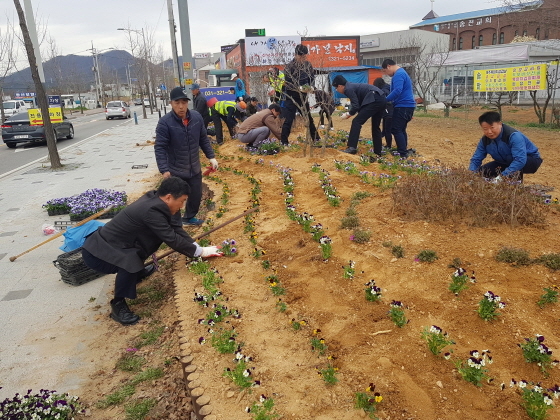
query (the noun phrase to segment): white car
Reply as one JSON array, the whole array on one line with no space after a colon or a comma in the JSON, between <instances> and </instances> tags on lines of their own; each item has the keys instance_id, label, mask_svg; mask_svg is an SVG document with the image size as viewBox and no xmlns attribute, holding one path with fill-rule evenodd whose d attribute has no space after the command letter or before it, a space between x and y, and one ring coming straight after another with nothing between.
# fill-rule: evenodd
<instances>
[{"instance_id":1,"label":"white car","mask_svg":"<svg viewBox=\"0 0 560 420\"><path fill-rule=\"evenodd\" d=\"M150 106L150 102L148 98L144 98L143 101L145 107L149 108Z\"/></svg>"},{"instance_id":2,"label":"white car","mask_svg":"<svg viewBox=\"0 0 560 420\"><path fill-rule=\"evenodd\" d=\"M27 107L26 103L22 100L10 100L3 102L2 106L4 110L4 114L5 118L6 119L21 112L27 112Z\"/></svg>"},{"instance_id":3,"label":"white car","mask_svg":"<svg viewBox=\"0 0 560 420\"><path fill-rule=\"evenodd\" d=\"M105 114L107 120L112 119L117 117L126 119L131 117L131 112L129 106L126 102L122 101L112 101L107 103Z\"/></svg>"}]
</instances>

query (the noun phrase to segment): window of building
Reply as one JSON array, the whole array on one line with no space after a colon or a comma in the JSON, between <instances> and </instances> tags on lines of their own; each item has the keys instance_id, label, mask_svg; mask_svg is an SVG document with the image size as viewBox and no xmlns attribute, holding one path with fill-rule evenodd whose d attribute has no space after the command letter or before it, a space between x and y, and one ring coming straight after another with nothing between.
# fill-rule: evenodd
<instances>
[{"instance_id":1,"label":"window of building","mask_svg":"<svg viewBox=\"0 0 560 420\"><path fill-rule=\"evenodd\" d=\"M496 45L497 41L497 34L495 33L493 33L492 44L492 45Z\"/></svg>"},{"instance_id":2,"label":"window of building","mask_svg":"<svg viewBox=\"0 0 560 420\"><path fill-rule=\"evenodd\" d=\"M479 46L483 46L483 35L479 35Z\"/></svg>"},{"instance_id":3,"label":"window of building","mask_svg":"<svg viewBox=\"0 0 560 420\"><path fill-rule=\"evenodd\" d=\"M463 48L463 37L460 37L459 40L459 50L462 50Z\"/></svg>"},{"instance_id":4,"label":"window of building","mask_svg":"<svg viewBox=\"0 0 560 420\"><path fill-rule=\"evenodd\" d=\"M518 30L515 30L514 36L517 37L518 35Z\"/></svg>"},{"instance_id":5,"label":"window of building","mask_svg":"<svg viewBox=\"0 0 560 420\"><path fill-rule=\"evenodd\" d=\"M549 29L545 29L544 39L549 39Z\"/></svg>"},{"instance_id":6,"label":"window of building","mask_svg":"<svg viewBox=\"0 0 560 420\"><path fill-rule=\"evenodd\" d=\"M524 30L523 32L523 36L527 36L527 30Z\"/></svg>"},{"instance_id":7,"label":"window of building","mask_svg":"<svg viewBox=\"0 0 560 420\"><path fill-rule=\"evenodd\" d=\"M475 48L476 40L476 36L473 35L472 38L471 45L471 49L474 49Z\"/></svg>"},{"instance_id":8,"label":"window of building","mask_svg":"<svg viewBox=\"0 0 560 420\"><path fill-rule=\"evenodd\" d=\"M537 28L536 31L536 39L539 40L540 40L540 28Z\"/></svg>"},{"instance_id":9,"label":"window of building","mask_svg":"<svg viewBox=\"0 0 560 420\"><path fill-rule=\"evenodd\" d=\"M456 50L456 38L453 38L452 45L453 43L452 50Z\"/></svg>"},{"instance_id":10,"label":"window of building","mask_svg":"<svg viewBox=\"0 0 560 420\"><path fill-rule=\"evenodd\" d=\"M501 32L500 34L500 38L499 42L500 44L504 44L504 40L505 38L504 32Z\"/></svg>"}]
</instances>

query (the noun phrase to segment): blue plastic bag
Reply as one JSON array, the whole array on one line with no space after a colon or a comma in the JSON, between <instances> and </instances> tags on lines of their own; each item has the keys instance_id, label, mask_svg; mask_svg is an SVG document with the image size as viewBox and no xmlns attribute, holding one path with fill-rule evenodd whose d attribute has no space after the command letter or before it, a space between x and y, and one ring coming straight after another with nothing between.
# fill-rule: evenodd
<instances>
[{"instance_id":1,"label":"blue plastic bag","mask_svg":"<svg viewBox=\"0 0 560 420\"><path fill-rule=\"evenodd\" d=\"M82 225L75 227L67 229L63 235L65 238L64 244L59 249L65 252L69 252L79 248L84 244L86 237L96 231L100 227L104 225L104 223L96 220L92 220Z\"/></svg>"}]
</instances>

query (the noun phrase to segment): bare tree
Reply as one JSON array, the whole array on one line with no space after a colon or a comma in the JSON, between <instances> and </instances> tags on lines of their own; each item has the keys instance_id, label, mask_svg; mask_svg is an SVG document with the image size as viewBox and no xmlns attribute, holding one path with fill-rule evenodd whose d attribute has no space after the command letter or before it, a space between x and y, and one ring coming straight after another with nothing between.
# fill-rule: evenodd
<instances>
[{"instance_id":1,"label":"bare tree","mask_svg":"<svg viewBox=\"0 0 560 420\"><path fill-rule=\"evenodd\" d=\"M406 62L400 65L406 68L413 81L416 92L424 105L424 112L427 112L427 107L435 91L434 87L440 84L440 74L449 56L449 44L443 40L433 43L427 43L421 40L417 34L409 37L401 37L400 41L398 44L401 50L400 54L408 58Z\"/></svg>"},{"instance_id":2,"label":"bare tree","mask_svg":"<svg viewBox=\"0 0 560 420\"><path fill-rule=\"evenodd\" d=\"M557 84L559 79L558 66L549 68L546 76L547 86L545 93L544 103L541 105L537 96L538 91L536 90L528 91L533 101L533 106L535 113L537 116L540 124L545 124L547 111L549 104L553 96L554 92L557 88Z\"/></svg>"},{"instance_id":3,"label":"bare tree","mask_svg":"<svg viewBox=\"0 0 560 420\"><path fill-rule=\"evenodd\" d=\"M0 27L0 101L3 100L4 95L4 91L3 87L5 78L15 69L15 64L17 60L18 50L16 46L16 40L14 27L12 23L8 20L6 29L3 32ZM0 107L0 121L4 121L5 116L3 107Z\"/></svg>"},{"instance_id":4,"label":"bare tree","mask_svg":"<svg viewBox=\"0 0 560 420\"><path fill-rule=\"evenodd\" d=\"M517 99L518 93L517 91L507 91L503 92L502 91L498 92L490 92L488 95L488 103L495 106L500 114L501 116L503 106L508 105L512 105L515 99Z\"/></svg>"},{"instance_id":5,"label":"bare tree","mask_svg":"<svg viewBox=\"0 0 560 420\"><path fill-rule=\"evenodd\" d=\"M52 169L60 169L62 166L56 145L56 138L53 127L50 120L46 93L43 85L40 79L37 63L33 46L27 26L24 13L19 0L13 0L18 15L20 27L22 32L25 47L28 57L31 72L37 94L37 98L43 118L43 122L44 130L47 141L47 145Z\"/></svg>"}]
</instances>

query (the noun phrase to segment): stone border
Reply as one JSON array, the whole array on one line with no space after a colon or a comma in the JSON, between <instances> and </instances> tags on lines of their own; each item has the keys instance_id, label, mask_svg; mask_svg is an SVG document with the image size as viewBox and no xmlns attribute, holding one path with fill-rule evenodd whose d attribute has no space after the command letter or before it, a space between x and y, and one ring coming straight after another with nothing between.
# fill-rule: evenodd
<instances>
[{"instance_id":1,"label":"stone border","mask_svg":"<svg viewBox=\"0 0 560 420\"><path fill-rule=\"evenodd\" d=\"M181 331L179 334L180 356L181 367L184 379L186 395L191 399L194 412L197 420L217 420L217 416L212 413L214 408L210 403L210 398L203 387L200 378L200 373L196 371L198 368L194 361L194 357L192 354L192 341L184 334L188 327L188 321L180 317L179 306L179 297L177 293L179 288L174 275L173 280L175 288L175 304Z\"/></svg>"}]
</instances>

